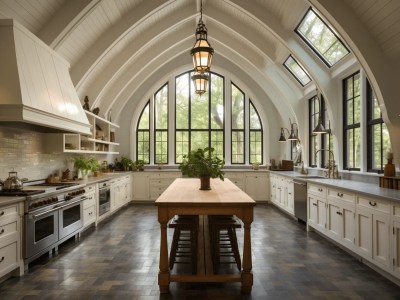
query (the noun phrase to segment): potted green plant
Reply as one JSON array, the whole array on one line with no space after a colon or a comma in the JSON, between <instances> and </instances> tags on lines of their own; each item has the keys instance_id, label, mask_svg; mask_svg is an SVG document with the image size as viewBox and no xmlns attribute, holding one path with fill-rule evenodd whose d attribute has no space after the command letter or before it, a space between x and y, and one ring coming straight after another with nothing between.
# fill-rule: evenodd
<instances>
[{"instance_id":1,"label":"potted green plant","mask_svg":"<svg viewBox=\"0 0 400 300\"><path fill-rule=\"evenodd\" d=\"M144 160L136 160L134 164L135 164L136 168L140 171L144 171L144 167L145 163Z\"/></svg>"},{"instance_id":2,"label":"potted green plant","mask_svg":"<svg viewBox=\"0 0 400 300\"><path fill-rule=\"evenodd\" d=\"M134 164L132 160L129 158L122 156L120 162L122 164L123 168L125 171L129 171L130 169L133 165Z\"/></svg>"},{"instance_id":3,"label":"potted green plant","mask_svg":"<svg viewBox=\"0 0 400 300\"><path fill-rule=\"evenodd\" d=\"M74 163L74 167L80 172L81 172L82 176L77 176L80 178L87 178L88 175L91 170L93 172L99 169L100 165L98 161L93 157L79 156L73 158Z\"/></svg>"},{"instance_id":4,"label":"potted green plant","mask_svg":"<svg viewBox=\"0 0 400 300\"><path fill-rule=\"evenodd\" d=\"M183 160L179 167L183 175L186 175L190 177L196 177L200 178L201 183L200 190L210 190L210 178L219 178L224 181L224 172L221 170L224 166L224 160L220 159L215 153L215 149L211 147L207 147L203 149L199 147L199 149L190 151L188 154L183 156Z\"/></svg>"}]
</instances>

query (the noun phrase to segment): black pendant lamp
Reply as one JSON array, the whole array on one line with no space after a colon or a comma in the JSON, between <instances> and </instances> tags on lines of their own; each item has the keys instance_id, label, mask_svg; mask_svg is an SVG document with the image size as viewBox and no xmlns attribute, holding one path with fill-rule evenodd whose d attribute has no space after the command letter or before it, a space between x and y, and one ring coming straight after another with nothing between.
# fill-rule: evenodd
<instances>
[{"instance_id":1,"label":"black pendant lamp","mask_svg":"<svg viewBox=\"0 0 400 300\"><path fill-rule=\"evenodd\" d=\"M209 77L206 73L202 73L196 72L191 77L193 81L195 89L195 93L201 95L205 93L207 89Z\"/></svg>"},{"instance_id":2,"label":"black pendant lamp","mask_svg":"<svg viewBox=\"0 0 400 300\"><path fill-rule=\"evenodd\" d=\"M331 130L330 129L326 129L323 124L322 119L322 110L321 112L322 107L321 103L321 99L322 98L318 97L318 88L316 91L316 95L319 105L319 113L318 122L316 126L313 131L314 134L326 134L331 132Z\"/></svg>"},{"instance_id":3,"label":"black pendant lamp","mask_svg":"<svg viewBox=\"0 0 400 300\"><path fill-rule=\"evenodd\" d=\"M191 50L191 54L193 59L194 71L200 73L210 72L212 58L214 51L207 39L207 29L205 25L202 20L202 2L201 0L200 15L200 19L197 26L196 31L196 42Z\"/></svg>"}]
</instances>

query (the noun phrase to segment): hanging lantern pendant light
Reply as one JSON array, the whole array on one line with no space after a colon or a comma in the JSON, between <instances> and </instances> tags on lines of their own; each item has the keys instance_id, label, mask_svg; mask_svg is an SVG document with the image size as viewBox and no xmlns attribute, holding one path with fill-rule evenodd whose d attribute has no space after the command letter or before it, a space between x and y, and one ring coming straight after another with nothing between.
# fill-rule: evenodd
<instances>
[{"instance_id":1,"label":"hanging lantern pendant light","mask_svg":"<svg viewBox=\"0 0 400 300\"><path fill-rule=\"evenodd\" d=\"M202 19L202 2L201 0L200 15L200 19L197 26L196 31L196 42L191 50L191 54L193 59L194 71L200 73L210 72L212 58L214 51L207 39L207 29Z\"/></svg>"},{"instance_id":2,"label":"hanging lantern pendant light","mask_svg":"<svg viewBox=\"0 0 400 300\"><path fill-rule=\"evenodd\" d=\"M205 93L207 89L209 77L206 73L201 73L197 72L190 78L192 78L195 88L195 93L201 95Z\"/></svg>"}]
</instances>

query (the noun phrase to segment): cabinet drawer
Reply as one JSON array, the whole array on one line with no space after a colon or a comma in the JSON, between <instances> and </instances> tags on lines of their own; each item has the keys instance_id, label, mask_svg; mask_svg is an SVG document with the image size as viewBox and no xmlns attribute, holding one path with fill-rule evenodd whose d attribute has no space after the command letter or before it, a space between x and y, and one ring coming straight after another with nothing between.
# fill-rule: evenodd
<instances>
[{"instance_id":1,"label":"cabinet drawer","mask_svg":"<svg viewBox=\"0 0 400 300\"><path fill-rule=\"evenodd\" d=\"M3 247L0 243L0 274L8 268L17 263L18 262L17 258L18 248L17 240L13 242L4 246Z\"/></svg>"},{"instance_id":2,"label":"cabinet drawer","mask_svg":"<svg viewBox=\"0 0 400 300\"><path fill-rule=\"evenodd\" d=\"M86 193L95 192L96 188L96 185L94 184L90 185L85 186L85 191Z\"/></svg>"},{"instance_id":3,"label":"cabinet drawer","mask_svg":"<svg viewBox=\"0 0 400 300\"><path fill-rule=\"evenodd\" d=\"M13 234L17 234L18 226L17 220L9 222L10 223L0 225L0 242L1 242L8 237Z\"/></svg>"},{"instance_id":4,"label":"cabinet drawer","mask_svg":"<svg viewBox=\"0 0 400 300\"><path fill-rule=\"evenodd\" d=\"M332 188L328 188L327 193L327 197L331 199L341 200L346 202L354 204L355 203L356 195L349 192L346 192L341 190Z\"/></svg>"},{"instance_id":5,"label":"cabinet drawer","mask_svg":"<svg viewBox=\"0 0 400 300\"><path fill-rule=\"evenodd\" d=\"M151 190L150 193L150 199L152 199L153 200L158 198L163 192L163 190Z\"/></svg>"},{"instance_id":6,"label":"cabinet drawer","mask_svg":"<svg viewBox=\"0 0 400 300\"><path fill-rule=\"evenodd\" d=\"M236 178L240 178L243 179L243 174L239 172L225 172L224 178L225 177L233 181L232 179Z\"/></svg>"},{"instance_id":7,"label":"cabinet drawer","mask_svg":"<svg viewBox=\"0 0 400 300\"><path fill-rule=\"evenodd\" d=\"M5 220L8 220L13 217L17 218L18 214L18 204L8 206L0 208L0 225L2 225Z\"/></svg>"},{"instance_id":8,"label":"cabinet drawer","mask_svg":"<svg viewBox=\"0 0 400 300\"><path fill-rule=\"evenodd\" d=\"M89 224L95 220L96 213L95 212L95 206L91 206L89 207L84 209L83 213L83 217L84 223L85 226Z\"/></svg>"},{"instance_id":9,"label":"cabinet drawer","mask_svg":"<svg viewBox=\"0 0 400 300\"><path fill-rule=\"evenodd\" d=\"M90 195L87 195L88 199L86 199L83 203L83 207L84 209L94 205L96 204L96 198L94 193Z\"/></svg>"},{"instance_id":10,"label":"cabinet drawer","mask_svg":"<svg viewBox=\"0 0 400 300\"><path fill-rule=\"evenodd\" d=\"M168 187L173 181L172 179L168 178L162 178L156 179L152 178L151 180L150 178L150 185L153 186L159 186Z\"/></svg>"},{"instance_id":11,"label":"cabinet drawer","mask_svg":"<svg viewBox=\"0 0 400 300\"><path fill-rule=\"evenodd\" d=\"M325 197L326 195L326 187L320 185L312 184L308 184L307 188L309 193L313 193L313 194Z\"/></svg>"},{"instance_id":12,"label":"cabinet drawer","mask_svg":"<svg viewBox=\"0 0 400 300\"><path fill-rule=\"evenodd\" d=\"M385 213L390 213L390 203L386 201L379 199L380 200L370 198L362 197L359 196L357 200L357 204L361 206L365 207L378 211Z\"/></svg>"}]
</instances>

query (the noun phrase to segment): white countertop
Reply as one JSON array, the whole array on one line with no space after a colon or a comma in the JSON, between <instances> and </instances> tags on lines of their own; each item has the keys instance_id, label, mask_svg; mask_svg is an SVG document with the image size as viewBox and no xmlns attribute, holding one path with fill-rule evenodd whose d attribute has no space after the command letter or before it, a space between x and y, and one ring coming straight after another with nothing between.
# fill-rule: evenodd
<instances>
[{"instance_id":1,"label":"white countertop","mask_svg":"<svg viewBox=\"0 0 400 300\"><path fill-rule=\"evenodd\" d=\"M400 190L397 190L379 187L379 185L351 180L341 179L317 178L308 178L304 175L294 171L269 171L272 173L289 177L295 179L295 178L304 180L308 182L313 183L324 185L330 187L335 187L368 196L378 197L383 198L389 200L400 201ZM309 174L310 177L314 175ZM300 179L298 176L302 176Z\"/></svg>"}]
</instances>

